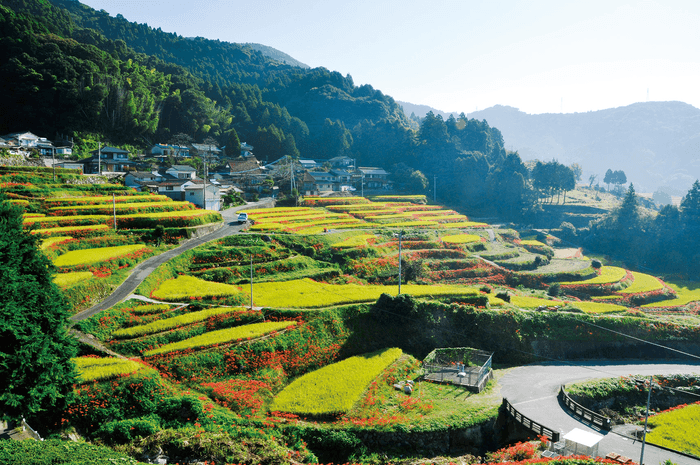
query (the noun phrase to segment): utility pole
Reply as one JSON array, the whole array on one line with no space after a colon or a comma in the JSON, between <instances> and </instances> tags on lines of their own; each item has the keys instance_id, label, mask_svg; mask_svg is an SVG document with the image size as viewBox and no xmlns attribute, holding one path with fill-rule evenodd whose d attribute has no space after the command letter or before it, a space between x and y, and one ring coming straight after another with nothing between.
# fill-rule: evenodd
<instances>
[{"instance_id":1,"label":"utility pole","mask_svg":"<svg viewBox=\"0 0 700 465\"><path fill-rule=\"evenodd\" d=\"M651 375L649 378L649 387L647 403L646 407L645 424L644 422L643 438L641 450L640 461L640 465L644 465L643 461L645 444L649 412L650 401L653 379Z\"/></svg>"},{"instance_id":2,"label":"utility pole","mask_svg":"<svg viewBox=\"0 0 700 465\"><path fill-rule=\"evenodd\" d=\"M207 207L206 201L207 197L207 156L208 152L205 152L204 160L203 160L204 182L204 187L203 196L204 208L206 211ZM211 144L208 145L209 151L211 151Z\"/></svg>"},{"instance_id":3,"label":"utility pole","mask_svg":"<svg viewBox=\"0 0 700 465\"><path fill-rule=\"evenodd\" d=\"M364 197L364 173L361 178L361 197Z\"/></svg>"},{"instance_id":4,"label":"utility pole","mask_svg":"<svg viewBox=\"0 0 700 465\"><path fill-rule=\"evenodd\" d=\"M401 295L401 291L402 271L401 263L402 241L402 237L403 231L399 231L399 244L398 275L398 295Z\"/></svg>"},{"instance_id":5,"label":"utility pole","mask_svg":"<svg viewBox=\"0 0 700 465\"><path fill-rule=\"evenodd\" d=\"M113 193L113 216L114 226L115 232L117 229L116 210L116 206L115 193Z\"/></svg>"},{"instance_id":6,"label":"utility pole","mask_svg":"<svg viewBox=\"0 0 700 465\"><path fill-rule=\"evenodd\" d=\"M98 174L101 174L101 141L98 140Z\"/></svg>"},{"instance_id":7,"label":"utility pole","mask_svg":"<svg viewBox=\"0 0 700 465\"><path fill-rule=\"evenodd\" d=\"M251 312L253 309L253 256L251 253L250 258L250 306ZM263 320L264 322L264 318L263 316Z\"/></svg>"},{"instance_id":8,"label":"utility pole","mask_svg":"<svg viewBox=\"0 0 700 465\"><path fill-rule=\"evenodd\" d=\"M438 203L436 201L436 175L434 175L434 203Z\"/></svg>"}]
</instances>

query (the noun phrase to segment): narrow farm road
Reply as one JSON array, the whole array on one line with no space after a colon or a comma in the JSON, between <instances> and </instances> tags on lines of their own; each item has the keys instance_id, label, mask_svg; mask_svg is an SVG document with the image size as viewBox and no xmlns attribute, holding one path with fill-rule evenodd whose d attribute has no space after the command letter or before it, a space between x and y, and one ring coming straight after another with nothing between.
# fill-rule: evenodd
<instances>
[{"instance_id":1,"label":"narrow farm road","mask_svg":"<svg viewBox=\"0 0 700 465\"><path fill-rule=\"evenodd\" d=\"M639 462L641 447L641 441L631 439L610 431L601 430L572 416L560 404L557 395L561 385L593 379L635 375L647 376L692 373L700 373L700 362L677 362L664 360L660 361L588 361L571 364L552 362L524 366L515 368L502 377L500 381L502 396L510 401L520 413L564 435L575 428L605 436L599 443L599 455L604 456L610 452L616 452ZM648 465L657 465L668 459L679 465L700 464L699 460L665 450L646 443L644 461Z\"/></svg>"},{"instance_id":2,"label":"narrow farm road","mask_svg":"<svg viewBox=\"0 0 700 465\"><path fill-rule=\"evenodd\" d=\"M221 212L223 219L223 225L219 229L199 238L189 240L179 247L150 258L136 266L126 280L111 294L101 302L72 316L70 321L81 321L115 305L124 300L160 265L183 253L207 242L225 237L239 232L246 226L237 223L237 215L239 211L247 209L270 207L274 206L274 200L269 197L260 201L228 209Z\"/></svg>"}]
</instances>

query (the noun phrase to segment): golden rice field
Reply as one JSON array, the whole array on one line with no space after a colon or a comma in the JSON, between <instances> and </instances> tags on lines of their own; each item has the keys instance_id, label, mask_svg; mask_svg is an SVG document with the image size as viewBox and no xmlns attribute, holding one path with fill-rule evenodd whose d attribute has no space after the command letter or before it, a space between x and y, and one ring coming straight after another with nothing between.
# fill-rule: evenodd
<instances>
[{"instance_id":1,"label":"golden rice field","mask_svg":"<svg viewBox=\"0 0 700 465\"><path fill-rule=\"evenodd\" d=\"M441 239L443 242L453 244L461 244L477 242L481 240L481 236L470 234L459 234L457 235L453 235L443 236Z\"/></svg>"},{"instance_id":2,"label":"golden rice field","mask_svg":"<svg viewBox=\"0 0 700 465\"><path fill-rule=\"evenodd\" d=\"M54 275L53 280L54 283L63 288L69 287L80 282L93 278L92 272L87 271L85 272L76 272L62 273Z\"/></svg>"},{"instance_id":3,"label":"golden rice field","mask_svg":"<svg viewBox=\"0 0 700 465\"><path fill-rule=\"evenodd\" d=\"M55 237L50 237L45 239L41 241L40 248L42 250L46 250L53 245L59 243L72 239L72 236L53 236Z\"/></svg>"},{"instance_id":4,"label":"golden rice field","mask_svg":"<svg viewBox=\"0 0 700 465\"><path fill-rule=\"evenodd\" d=\"M606 303L583 301L579 302L567 302L568 306L579 309L585 313L596 314L608 313L623 312L627 311L627 307L621 305Z\"/></svg>"},{"instance_id":5,"label":"golden rice field","mask_svg":"<svg viewBox=\"0 0 700 465\"><path fill-rule=\"evenodd\" d=\"M369 384L402 355L401 349L393 348L376 353L352 357L306 374L292 382L275 397L271 406L271 411L279 411L302 415L311 415L338 414L348 412L360 398Z\"/></svg>"},{"instance_id":6,"label":"golden rice field","mask_svg":"<svg viewBox=\"0 0 700 465\"><path fill-rule=\"evenodd\" d=\"M326 284L306 278L281 282L269 282L254 284L254 303L259 306L279 308L318 308L344 304L376 301L384 293L394 295L398 294L398 286L342 284ZM479 294L477 289L456 285L430 285L402 284L401 289L402 293L417 297L436 296L467 296Z\"/></svg>"},{"instance_id":7,"label":"golden rice field","mask_svg":"<svg viewBox=\"0 0 700 465\"><path fill-rule=\"evenodd\" d=\"M486 223L467 221L457 222L452 223L452 222L441 225L446 228L484 228L490 226Z\"/></svg>"},{"instance_id":8,"label":"golden rice field","mask_svg":"<svg viewBox=\"0 0 700 465\"><path fill-rule=\"evenodd\" d=\"M188 299L191 297L223 297L235 295L241 292L239 287L231 285L207 281L194 277L186 275L181 275L176 278L168 280L162 283L160 287L151 293L153 298L166 301L175 301Z\"/></svg>"},{"instance_id":9,"label":"golden rice field","mask_svg":"<svg viewBox=\"0 0 700 465\"><path fill-rule=\"evenodd\" d=\"M642 308L677 307L683 306L693 302L700 302L700 283L694 282L689 282L679 281L675 283L669 282L665 283L676 292L676 298L664 301L642 305Z\"/></svg>"},{"instance_id":10,"label":"golden rice field","mask_svg":"<svg viewBox=\"0 0 700 465\"><path fill-rule=\"evenodd\" d=\"M147 324L124 328L115 331L110 335L114 338L132 338L164 331L206 320L213 316L236 312L241 308L225 307L220 308L212 308L185 314L170 318L166 318L154 321Z\"/></svg>"},{"instance_id":11,"label":"golden rice field","mask_svg":"<svg viewBox=\"0 0 700 465\"><path fill-rule=\"evenodd\" d=\"M562 307L567 303L557 300L551 300L545 299L526 296L512 295L510 298L510 303L520 308L528 309L537 308L542 306L547 307Z\"/></svg>"},{"instance_id":12,"label":"golden rice field","mask_svg":"<svg viewBox=\"0 0 700 465\"><path fill-rule=\"evenodd\" d=\"M331 247L338 248L348 248L359 247L368 245L368 241L376 240L376 236L373 234L363 234L348 238L341 242L331 244Z\"/></svg>"},{"instance_id":13,"label":"golden rice field","mask_svg":"<svg viewBox=\"0 0 700 465\"><path fill-rule=\"evenodd\" d=\"M46 228L31 230L31 234L49 237L50 236L56 236L65 235L62 233L69 233L74 234L90 232L106 231L111 229L111 227L103 224L101 225L77 226L71 226L51 228Z\"/></svg>"},{"instance_id":14,"label":"golden rice field","mask_svg":"<svg viewBox=\"0 0 700 465\"><path fill-rule=\"evenodd\" d=\"M205 347L245 339L253 338L257 337L294 326L297 322L281 321L279 322L273 322L259 323L212 331L187 339L178 342L167 344L158 348L150 350L144 353L144 356L149 356L181 350Z\"/></svg>"},{"instance_id":15,"label":"golden rice field","mask_svg":"<svg viewBox=\"0 0 700 465\"><path fill-rule=\"evenodd\" d=\"M649 418L649 425L652 429L646 436L648 442L657 445L688 453L700 458L700 436L697 432L697 427L700 423L700 405L694 404L680 409L658 414Z\"/></svg>"},{"instance_id":16,"label":"golden rice field","mask_svg":"<svg viewBox=\"0 0 700 465\"><path fill-rule=\"evenodd\" d=\"M104 380L127 374L131 374L145 368L145 366L135 361L110 357L78 357L72 359L76 367L79 379L83 383L96 380Z\"/></svg>"},{"instance_id":17,"label":"golden rice field","mask_svg":"<svg viewBox=\"0 0 700 465\"><path fill-rule=\"evenodd\" d=\"M529 239L524 239L526 240L521 240L520 244L522 245L539 246L545 246L547 245L537 240Z\"/></svg>"},{"instance_id":18,"label":"golden rice field","mask_svg":"<svg viewBox=\"0 0 700 465\"><path fill-rule=\"evenodd\" d=\"M148 248L143 244L128 245L109 247L70 251L58 257L54 261L54 265L58 267L65 267L81 265L90 265L121 257Z\"/></svg>"},{"instance_id":19,"label":"golden rice field","mask_svg":"<svg viewBox=\"0 0 700 465\"><path fill-rule=\"evenodd\" d=\"M627 270L618 267L610 266L605 266L601 268L601 273L596 277L581 281L565 282L561 282L562 285L577 285L584 284L582 285L597 284L612 284L621 281L626 276Z\"/></svg>"},{"instance_id":20,"label":"golden rice field","mask_svg":"<svg viewBox=\"0 0 700 465\"><path fill-rule=\"evenodd\" d=\"M618 292L622 294L626 294L645 293L663 289L664 285L658 278L650 275L638 272L632 272L634 280L631 286Z\"/></svg>"}]
</instances>

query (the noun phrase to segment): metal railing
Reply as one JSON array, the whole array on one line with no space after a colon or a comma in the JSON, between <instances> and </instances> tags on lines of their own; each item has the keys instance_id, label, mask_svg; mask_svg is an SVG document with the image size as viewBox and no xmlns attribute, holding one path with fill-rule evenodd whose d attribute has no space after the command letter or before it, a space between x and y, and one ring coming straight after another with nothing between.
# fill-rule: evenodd
<instances>
[{"instance_id":1,"label":"metal railing","mask_svg":"<svg viewBox=\"0 0 700 465\"><path fill-rule=\"evenodd\" d=\"M506 410L515 421L519 423L532 432L539 435L545 436L554 443L559 442L561 433L553 430L523 415L505 398L503 400L503 405Z\"/></svg>"},{"instance_id":2,"label":"metal railing","mask_svg":"<svg viewBox=\"0 0 700 465\"><path fill-rule=\"evenodd\" d=\"M573 400L565 390L565 385L561 385L559 393L559 398L573 415L600 427L601 429L610 430L612 426L611 419L605 416L596 413L591 410L584 407Z\"/></svg>"}]
</instances>

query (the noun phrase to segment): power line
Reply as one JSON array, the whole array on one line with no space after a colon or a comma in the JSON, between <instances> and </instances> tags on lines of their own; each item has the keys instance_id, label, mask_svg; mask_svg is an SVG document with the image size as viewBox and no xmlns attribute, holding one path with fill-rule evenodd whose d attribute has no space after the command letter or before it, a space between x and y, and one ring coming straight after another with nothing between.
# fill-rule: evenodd
<instances>
[{"instance_id":1,"label":"power line","mask_svg":"<svg viewBox=\"0 0 700 465\"><path fill-rule=\"evenodd\" d=\"M580 320L581 322L619 335L641 342L661 348L678 353L685 355L692 358L699 359L700 361L700 356L692 354L676 349L656 343L639 338L623 333L607 328L603 327L587 321Z\"/></svg>"}]
</instances>

